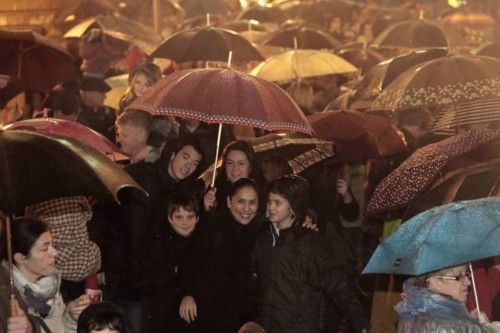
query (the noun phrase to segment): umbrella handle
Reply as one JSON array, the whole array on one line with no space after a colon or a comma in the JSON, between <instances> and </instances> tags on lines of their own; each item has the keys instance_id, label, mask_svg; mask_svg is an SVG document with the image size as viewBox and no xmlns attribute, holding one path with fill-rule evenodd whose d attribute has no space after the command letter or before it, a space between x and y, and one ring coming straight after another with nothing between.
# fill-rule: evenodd
<instances>
[{"instance_id":1,"label":"umbrella handle","mask_svg":"<svg viewBox=\"0 0 500 333\"><path fill-rule=\"evenodd\" d=\"M475 281L474 274L471 263L469 263L469 268L471 275L471 279L473 290L476 306L478 314L478 319L480 315L480 306L479 304L477 291Z\"/></svg>"},{"instance_id":2,"label":"umbrella handle","mask_svg":"<svg viewBox=\"0 0 500 333\"><path fill-rule=\"evenodd\" d=\"M16 299L14 294L11 294L10 297L9 306L10 304L10 316L13 317L17 316L19 313L18 308L19 310L19 304L17 299Z\"/></svg>"},{"instance_id":3,"label":"umbrella handle","mask_svg":"<svg viewBox=\"0 0 500 333\"><path fill-rule=\"evenodd\" d=\"M217 168L217 164L220 147L221 135L222 127L222 123L219 123L218 134L217 138L216 151L214 166L214 167L211 184L211 188L214 188L216 175Z\"/></svg>"}]
</instances>

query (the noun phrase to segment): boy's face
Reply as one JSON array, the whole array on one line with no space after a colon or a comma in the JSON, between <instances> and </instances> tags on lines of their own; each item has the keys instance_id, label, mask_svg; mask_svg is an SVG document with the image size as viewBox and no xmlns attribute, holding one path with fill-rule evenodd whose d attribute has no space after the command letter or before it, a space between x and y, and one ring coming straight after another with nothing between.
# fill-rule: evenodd
<instances>
[{"instance_id":1,"label":"boy's face","mask_svg":"<svg viewBox=\"0 0 500 333\"><path fill-rule=\"evenodd\" d=\"M192 233L199 218L195 211L188 211L181 207L177 210L174 210L168 218L169 222L176 233L184 237L188 237Z\"/></svg>"}]
</instances>

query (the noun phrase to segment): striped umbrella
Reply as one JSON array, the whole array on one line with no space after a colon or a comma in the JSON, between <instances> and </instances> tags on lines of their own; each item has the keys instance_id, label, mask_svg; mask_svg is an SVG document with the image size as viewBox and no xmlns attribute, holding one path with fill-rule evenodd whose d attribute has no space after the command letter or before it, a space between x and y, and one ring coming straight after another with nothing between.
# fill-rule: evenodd
<instances>
[{"instance_id":1,"label":"striped umbrella","mask_svg":"<svg viewBox=\"0 0 500 333\"><path fill-rule=\"evenodd\" d=\"M431 131L439 134L452 135L457 133L459 128L465 126L477 124L483 124L485 128L493 121L500 121L500 97L480 99L445 107L438 115Z\"/></svg>"}]
</instances>

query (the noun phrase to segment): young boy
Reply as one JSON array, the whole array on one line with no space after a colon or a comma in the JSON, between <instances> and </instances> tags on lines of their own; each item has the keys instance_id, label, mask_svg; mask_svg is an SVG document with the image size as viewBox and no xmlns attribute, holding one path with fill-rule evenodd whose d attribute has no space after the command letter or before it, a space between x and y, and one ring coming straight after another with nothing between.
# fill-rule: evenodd
<instances>
[{"instance_id":1,"label":"young boy","mask_svg":"<svg viewBox=\"0 0 500 333\"><path fill-rule=\"evenodd\" d=\"M137 265L141 268L142 301L141 332L162 332L167 326L173 333L180 322L178 311L180 299L178 276L180 272L179 268L183 263L191 245L192 236L199 219L199 202L193 194L177 193L168 198L166 213L160 214L160 220L140 257L142 262Z\"/></svg>"}]
</instances>

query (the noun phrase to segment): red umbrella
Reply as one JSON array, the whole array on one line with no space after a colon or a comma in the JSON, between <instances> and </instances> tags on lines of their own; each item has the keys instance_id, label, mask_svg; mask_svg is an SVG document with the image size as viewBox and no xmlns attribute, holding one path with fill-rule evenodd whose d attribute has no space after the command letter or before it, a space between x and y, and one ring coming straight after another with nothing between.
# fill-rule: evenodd
<instances>
[{"instance_id":1,"label":"red umbrella","mask_svg":"<svg viewBox=\"0 0 500 333\"><path fill-rule=\"evenodd\" d=\"M308 117L312 127L319 139L331 141L336 144L336 151L337 159L345 161L354 161L379 158L392 155L406 150L406 143L403 135L396 126L391 123L387 118L366 114L356 111L343 111L327 111L318 113Z\"/></svg>"},{"instance_id":2,"label":"red umbrella","mask_svg":"<svg viewBox=\"0 0 500 333\"><path fill-rule=\"evenodd\" d=\"M164 78L151 87L145 95L135 100L128 108L137 109L158 115L166 115L184 118L196 119L208 123L219 123L250 126L272 131L296 131L311 134L312 130L301 110L285 92L275 84L253 76L234 70L226 68L222 69L191 69L179 71Z\"/></svg>"},{"instance_id":3,"label":"red umbrella","mask_svg":"<svg viewBox=\"0 0 500 333\"><path fill-rule=\"evenodd\" d=\"M101 152L109 156L113 160L122 160L127 158L115 144L99 133L77 122L67 120L52 118L38 118L34 119L31 119L19 121L6 126L2 129L5 130L24 129L46 134L58 135L60 136L73 138L88 145Z\"/></svg>"},{"instance_id":4,"label":"red umbrella","mask_svg":"<svg viewBox=\"0 0 500 333\"><path fill-rule=\"evenodd\" d=\"M369 202L366 210L366 214L371 215L379 215L403 209L420 193L429 187L448 165L459 157L475 150L487 143L499 138L500 132L486 129L469 131L421 148L416 151L396 169L379 183Z\"/></svg>"},{"instance_id":5,"label":"red umbrella","mask_svg":"<svg viewBox=\"0 0 500 333\"><path fill-rule=\"evenodd\" d=\"M24 88L29 89L43 91L49 91L56 85L61 82L79 78L79 72L74 59L61 47L51 40L36 33L28 30L18 31L0 30L0 74L10 75L10 77L20 79L24 84Z\"/></svg>"}]
</instances>

